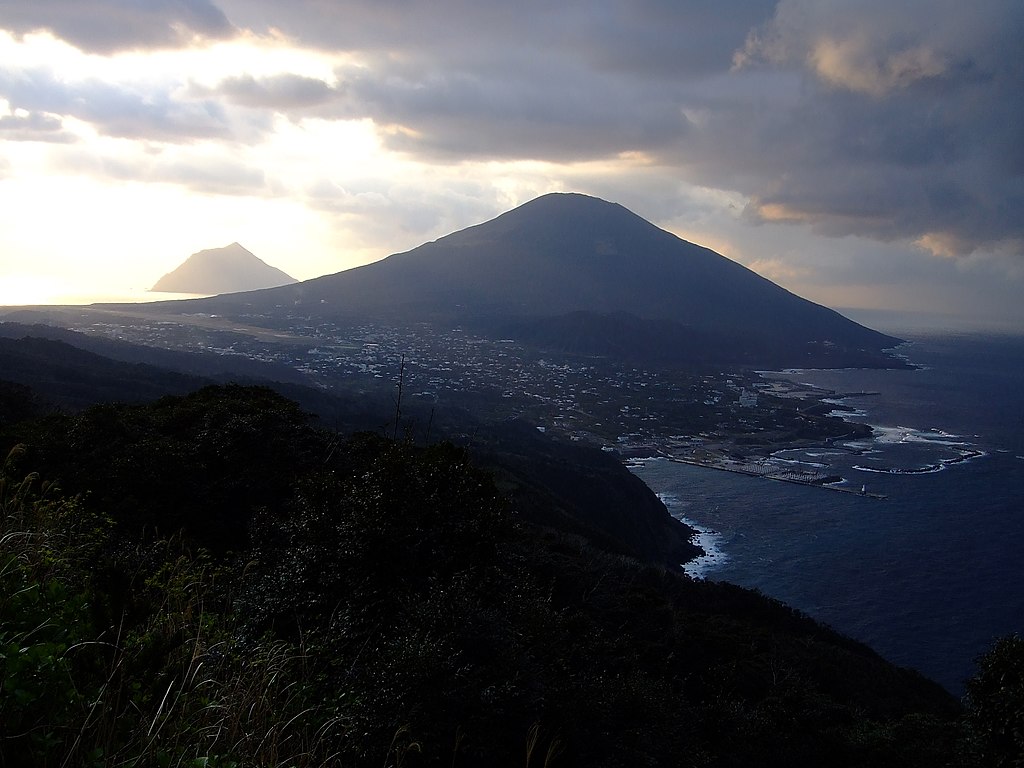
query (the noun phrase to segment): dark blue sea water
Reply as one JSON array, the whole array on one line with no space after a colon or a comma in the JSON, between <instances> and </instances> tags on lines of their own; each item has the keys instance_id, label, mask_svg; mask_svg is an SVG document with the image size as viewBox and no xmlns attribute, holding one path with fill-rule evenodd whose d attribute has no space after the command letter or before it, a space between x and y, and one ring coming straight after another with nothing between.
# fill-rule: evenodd
<instances>
[{"instance_id":1,"label":"dark blue sea water","mask_svg":"<svg viewBox=\"0 0 1024 768\"><path fill-rule=\"evenodd\" d=\"M922 369L911 371L844 370L791 372L785 378L842 393L875 392L841 401L857 410L856 420L875 426L874 439L829 450L790 451L779 458L825 466L847 479L847 486L887 494L883 500L656 460L633 470L664 499L672 513L709 531L702 539L713 555L692 566L697 575L759 589L868 644L894 663L917 669L959 695L976 659L999 635L1024 632L1024 336L905 336L912 342L899 351Z\"/></svg>"}]
</instances>

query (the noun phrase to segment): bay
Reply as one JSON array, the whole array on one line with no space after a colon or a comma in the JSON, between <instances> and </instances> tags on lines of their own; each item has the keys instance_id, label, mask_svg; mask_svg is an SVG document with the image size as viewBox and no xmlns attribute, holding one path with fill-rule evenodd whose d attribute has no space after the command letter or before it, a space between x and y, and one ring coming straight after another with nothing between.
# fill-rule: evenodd
<instances>
[{"instance_id":1,"label":"bay","mask_svg":"<svg viewBox=\"0 0 1024 768\"><path fill-rule=\"evenodd\" d=\"M778 482L657 459L632 470L665 500L671 514L699 526L709 557L687 567L698 576L756 588L869 645L892 662L919 670L959 695L974 669L974 660L999 636L1024 630L1024 337L985 335L903 335L911 341L899 351L920 368L906 371L848 370L764 374L836 392L837 405L853 409L848 417L874 426L874 438L858 443L781 452L777 458L818 466L845 478L845 486L886 495L885 499Z\"/></svg>"}]
</instances>

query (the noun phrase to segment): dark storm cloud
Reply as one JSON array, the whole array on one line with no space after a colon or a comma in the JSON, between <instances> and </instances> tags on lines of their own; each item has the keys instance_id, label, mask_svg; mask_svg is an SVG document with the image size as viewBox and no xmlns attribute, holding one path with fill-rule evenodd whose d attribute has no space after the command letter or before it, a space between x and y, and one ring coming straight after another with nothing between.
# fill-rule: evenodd
<instances>
[{"instance_id":1,"label":"dark storm cloud","mask_svg":"<svg viewBox=\"0 0 1024 768\"><path fill-rule=\"evenodd\" d=\"M669 145L687 133L688 122L676 103L661 96L655 88L613 77L596 80L585 71L562 69L556 82L545 63L523 62L499 82L472 72L412 72L389 69L383 78L380 67L358 73L344 81L346 113L355 116L370 116L383 126L398 126L384 138L391 148L448 161L464 159L544 159L554 161L582 160ZM546 87L536 86L547 79Z\"/></svg>"},{"instance_id":2,"label":"dark storm cloud","mask_svg":"<svg viewBox=\"0 0 1024 768\"><path fill-rule=\"evenodd\" d=\"M881 3L782 2L772 22L753 33L736 59L741 67L781 67L804 73L807 81L798 103L786 110L772 110L765 116L752 115L746 104L716 115L716 132L757 176L743 191L754 197L751 213L767 219L791 217L832 235L860 234L885 239L916 239L945 255L966 255L977 249L1021 253L1024 248L1024 218L1018 214L1024 201L1024 101L1024 60L1019 43L1024 37L1024 6L1016 2L989 2L978 5L926 2L900 3L897 9ZM708 179L716 175L714 164L723 156L721 142L714 141L701 170Z\"/></svg>"},{"instance_id":3,"label":"dark storm cloud","mask_svg":"<svg viewBox=\"0 0 1024 768\"><path fill-rule=\"evenodd\" d=\"M230 18L242 27L276 27L307 44L357 53L366 66L337 73L343 89L317 108L338 117L368 117L387 129L388 145L424 159L449 162L463 158L574 160L606 158L627 152L639 152L679 178L742 193L751 199L750 219L798 222L830 235L856 234L884 240L917 240L939 252L964 255L976 250L1020 251L1024 233L1024 125L1020 95L1024 90L1024 5L1017 0L966 4L944 0L910 0L897 4L875 0L783 0L779 3L641 2L496 3L449 0L431 4L390 2L336 4L322 0L296 0L283 7L268 0L221 0Z\"/></svg>"},{"instance_id":4,"label":"dark storm cloud","mask_svg":"<svg viewBox=\"0 0 1024 768\"><path fill-rule=\"evenodd\" d=\"M143 90L96 80L68 83L57 79L49 72L42 70L16 72L0 70L0 97L8 101L11 108L77 118L91 124L102 134L120 138L157 140L176 142L196 139L231 138L232 132L222 105L212 100L197 101L176 99L169 90L149 88Z\"/></svg>"},{"instance_id":5,"label":"dark storm cloud","mask_svg":"<svg viewBox=\"0 0 1024 768\"><path fill-rule=\"evenodd\" d=\"M680 111L677 80L729 68L733 50L742 45L752 25L769 18L773 5L765 0L734 3L724 15L711 0L677 3L660 0L547 3L535 1L518 4L448 0L436 3L354 2L342 5L316 0L299 0L284 7L266 0L227 0L221 4L235 23L259 29L272 27L312 45L358 53L367 66L339 72L345 96L327 114L343 117L368 117L391 129L386 140L392 148L448 162L462 158L576 160L665 146L686 134L687 121Z\"/></svg>"},{"instance_id":6,"label":"dark storm cloud","mask_svg":"<svg viewBox=\"0 0 1024 768\"><path fill-rule=\"evenodd\" d=\"M395 0L354 0L340 4L331 0L293 0L285 6L276 0L220 0L219 5L236 24L260 31L274 28L323 49L384 53L449 66L474 62L485 68L497 61L499 71L510 55L526 60L556 51L588 62L596 68L672 77L727 68L736 47L741 46L750 29L770 17L775 0L742 0L730 3L726 13L717 0L566 0L557 4L542 0L524 0L514 3L491 0L439 0L430 3Z\"/></svg>"},{"instance_id":7,"label":"dark storm cloud","mask_svg":"<svg viewBox=\"0 0 1024 768\"><path fill-rule=\"evenodd\" d=\"M130 49L175 47L190 44L195 37L223 39L234 34L234 30L220 9L208 0L4 0L0 10L0 27L18 35L41 31L47 31L81 49L89 52L106 53Z\"/></svg>"},{"instance_id":8,"label":"dark storm cloud","mask_svg":"<svg viewBox=\"0 0 1024 768\"><path fill-rule=\"evenodd\" d=\"M770 17L772 3L761 0L732 4L729 14L717 13L711 0L679 4L657 0L549 3L545 2L508 3L447 0L438 3L354 2L342 5L316 0L299 0L284 7L266 0L227 0L221 5L239 26L279 29L304 43L359 54L366 66L339 72L344 97L323 115L369 119L391 129L386 140L392 148L448 162L462 158L576 160L665 146L686 133L687 121L678 108L677 80L729 68L733 51L744 42L751 26Z\"/></svg>"}]
</instances>

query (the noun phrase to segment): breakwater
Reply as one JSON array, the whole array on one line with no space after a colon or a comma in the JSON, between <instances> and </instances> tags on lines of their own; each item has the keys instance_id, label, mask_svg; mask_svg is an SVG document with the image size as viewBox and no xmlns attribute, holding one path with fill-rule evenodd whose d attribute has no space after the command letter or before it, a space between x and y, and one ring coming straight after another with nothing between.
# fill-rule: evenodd
<instances>
[{"instance_id":1,"label":"breakwater","mask_svg":"<svg viewBox=\"0 0 1024 768\"><path fill-rule=\"evenodd\" d=\"M876 499L887 499L886 494L877 493L851 487L836 485L843 479L838 477L832 478L821 475L813 475L775 469L766 464L743 464L726 460L713 461L669 456L668 461L774 480L780 482L809 486Z\"/></svg>"}]
</instances>

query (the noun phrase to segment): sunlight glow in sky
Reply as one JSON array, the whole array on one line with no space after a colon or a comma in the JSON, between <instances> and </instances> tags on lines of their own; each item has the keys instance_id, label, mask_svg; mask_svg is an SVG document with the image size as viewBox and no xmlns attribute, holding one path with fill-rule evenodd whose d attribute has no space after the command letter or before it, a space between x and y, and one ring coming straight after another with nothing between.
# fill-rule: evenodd
<instances>
[{"instance_id":1,"label":"sunlight glow in sky","mask_svg":"<svg viewBox=\"0 0 1024 768\"><path fill-rule=\"evenodd\" d=\"M704 1L663 7L612 0L599 15L585 2L515 8L494 2L408 3L399 14L379 3L355 2L336 7L311 0L194 0L173 4L136 0L7 0L0 9L0 305L137 296L196 251L237 241L267 262L302 280L364 264L480 222L549 191L578 191L618 202L661 227L718 251L802 295L832 306L943 311L1024 331L1024 150L1021 146L1024 6L992 0L977 7L913 0L895 9L880 1L743 0L726 9Z\"/></svg>"}]
</instances>

